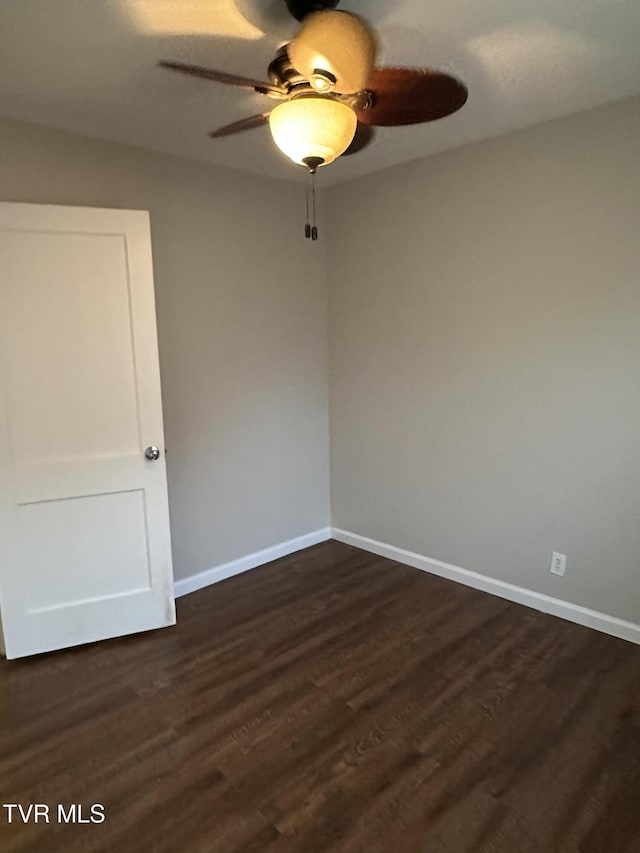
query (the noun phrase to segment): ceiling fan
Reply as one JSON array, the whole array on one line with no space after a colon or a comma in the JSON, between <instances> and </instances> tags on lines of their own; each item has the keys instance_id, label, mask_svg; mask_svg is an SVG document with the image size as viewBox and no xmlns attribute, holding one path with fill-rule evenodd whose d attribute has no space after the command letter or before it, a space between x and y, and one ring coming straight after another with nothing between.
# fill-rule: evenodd
<instances>
[{"instance_id":1,"label":"ceiling fan","mask_svg":"<svg viewBox=\"0 0 640 853\"><path fill-rule=\"evenodd\" d=\"M454 113L466 103L468 92L464 84L448 74L429 68L375 67L376 37L370 26L359 16L336 9L340 0L283 0L294 17L303 23L294 40L280 48L268 68L269 83L196 65L164 60L159 65L191 76L250 89L280 103L272 109L219 128L209 136L219 138L269 124L276 145L294 162L304 166L312 173L341 156L358 153L373 141L376 126L399 126L433 121Z\"/></svg>"}]
</instances>

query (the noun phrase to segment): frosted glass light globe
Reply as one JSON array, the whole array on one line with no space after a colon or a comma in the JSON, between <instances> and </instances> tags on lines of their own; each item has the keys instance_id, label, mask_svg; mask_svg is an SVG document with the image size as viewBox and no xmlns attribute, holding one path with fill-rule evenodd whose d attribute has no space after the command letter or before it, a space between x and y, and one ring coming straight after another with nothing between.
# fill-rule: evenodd
<instances>
[{"instance_id":1,"label":"frosted glass light globe","mask_svg":"<svg viewBox=\"0 0 640 853\"><path fill-rule=\"evenodd\" d=\"M321 165L326 165L332 162L348 148L354 137L357 126L357 116L352 108L340 102L327 97L307 95L279 104L270 114L270 129L275 143L282 152L297 164L304 165L307 158L318 158L323 161Z\"/></svg>"},{"instance_id":2,"label":"frosted glass light globe","mask_svg":"<svg viewBox=\"0 0 640 853\"><path fill-rule=\"evenodd\" d=\"M327 71L335 78L334 91L341 93L354 93L365 90L375 62L376 45L374 38L366 23L357 16L347 12L334 10L326 10L310 14L305 18L301 28L288 48L289 57L295 69L314 86L314 78L321 80L320 76L316 75L316 71Z\"/></svg>"}]
</instances>

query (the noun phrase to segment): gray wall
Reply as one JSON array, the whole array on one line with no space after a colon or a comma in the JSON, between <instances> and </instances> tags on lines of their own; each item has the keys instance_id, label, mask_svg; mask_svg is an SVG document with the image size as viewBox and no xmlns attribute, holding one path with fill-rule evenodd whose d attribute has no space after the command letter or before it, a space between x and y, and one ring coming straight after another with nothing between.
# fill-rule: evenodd
<instances>
[{"instance_id":1,"label":"gray wall","mask_svg":"<svg viewBox=\"0 0 640 853\"><path fill-rule=\"evenodd\" d=\"M303 189L296 186L3 119L0 123L0 200L19 201L150 210L154 263L175 574L179 579L329 524L326 291L323 245L306 242L302 230L304 207Z\"/></svg>"},{"instance_id":2,"label":"gray wall","mask_svg":"<svg viewBox=\"0 0 640 853\"><path fill-rule=\"evenodd\" d=\"M328 191L330 299L332 513L336 526L638 623L640 612L640 100L631 100L396 168ZM569 555L565 579L548 574L552 549Z\"/></svg>"}]
</instances>

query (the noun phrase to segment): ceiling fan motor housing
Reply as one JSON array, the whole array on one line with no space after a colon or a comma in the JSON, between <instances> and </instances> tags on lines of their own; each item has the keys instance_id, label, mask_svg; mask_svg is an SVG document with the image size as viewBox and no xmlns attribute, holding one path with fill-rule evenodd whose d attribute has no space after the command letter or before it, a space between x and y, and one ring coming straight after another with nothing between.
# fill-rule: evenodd
<instances>
[{"instance_id":1,"label":"ceiling fan motor housing","mask_svg":"<svg viewBox=\"0 0 640 853\"><path fill-rule=\"evenodd\" d=\"M302 21L308 15L313 12L335 9L339 4L339 0L286 0L287 6L290 12L297 20Z\"/></svg>"}]
</instances>

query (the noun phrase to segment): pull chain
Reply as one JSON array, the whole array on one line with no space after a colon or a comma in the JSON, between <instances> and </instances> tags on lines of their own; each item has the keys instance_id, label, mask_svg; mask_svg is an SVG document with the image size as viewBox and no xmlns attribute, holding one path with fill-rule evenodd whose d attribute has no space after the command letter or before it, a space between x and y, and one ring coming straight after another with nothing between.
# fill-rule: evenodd
<instances>
[{"instance_id":1,"label":"pull chain","mask_svg":"<svg viewBox=\"0 0 640 853\"><path fill-rule=\"evenodd\" d=\"M312 157L304 158L303 162L307 169L307 173L305 177L306 209L305 237L314 241L318 240L318 229L316 225L316 177L317 168L325 162L322 158Z\"/></svg>"},{"instance_id":2,"label":"pull chain","mask_svg":"<svg viewBox=\"0 0 640 853\"><path fill-rule=\"evenodd\" d=\"M312 193L312 222L311 237L315 242L318 238L318 230L316 224L316 174L315 170L311 173Z\"/></svg>"},{"instance_id":3,"label":"pull chain","mask_svg":"<svg viewBox=\"0 0 640 853\"><path fill-rule=\"evenodd\" d=\"M305 177L306 212L305 235L307 239L311 238L312 232L312 228L309 219L310 219L309 212L310 205L309 192L309 178L310 172L306 172Z\"/></svg>"}]
</instances>

